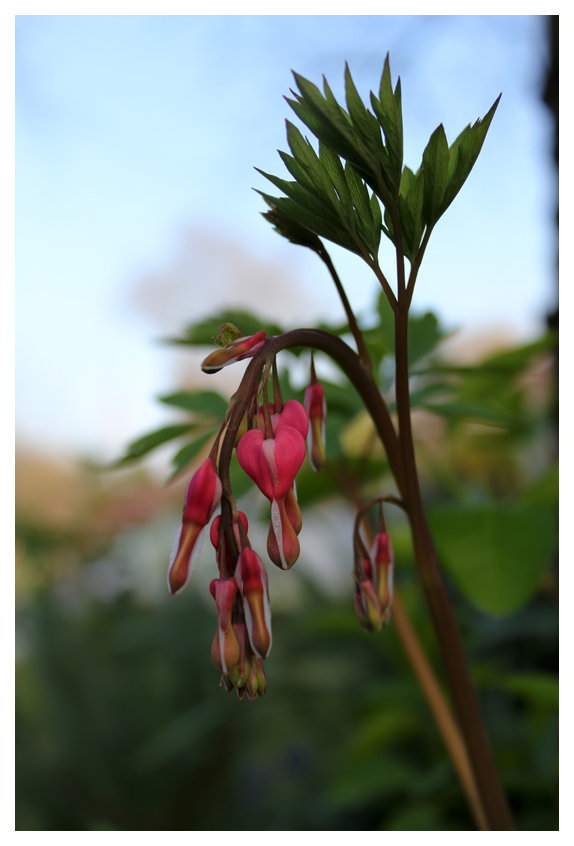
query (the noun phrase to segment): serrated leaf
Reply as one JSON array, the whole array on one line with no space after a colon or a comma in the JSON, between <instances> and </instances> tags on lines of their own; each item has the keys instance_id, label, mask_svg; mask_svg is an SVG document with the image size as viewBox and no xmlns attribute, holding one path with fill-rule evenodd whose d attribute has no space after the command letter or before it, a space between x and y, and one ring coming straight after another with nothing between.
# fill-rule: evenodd
<instances>
[{"instance_id":1,"label":"serrated leaf","mask_svg":"<svg viewBox=\"0 0 574 846\"><path fill-rule=\"evenodd\" d=\"M363 141L373 152L376 150L377 138L373 133L373 127L367 110L355 87L348 65L346 63L345 70L345 84L347 108L354 127L361 137ZM380 139L380 131L376 123L379 136L379 145L382 146Z\"/></svg>"},{"instance_id":2,"label":"serrated leaf","mask_svg":"<svg viewBox=\"0 0 574 846\"><path fill-rule=\"evenodd\" d=\"M297 162L304 170L316 189L313 193L319 196L324 202L332 207L339 216L339 200L328 173L310 144L305 140L299 131L294 125L287 121L287 131L289 144Z\"/></svg>"},{"instance_id":3,"label":"serrated leaf","mask_svg":"<svg viewBox=\"0 0 574 846\"><path fill-rule=\"evenodd\" d=\"M282 191L299 206L320 218L324 219L332 225L338 223L338 216L334 210L328 198L324 195L320 197L318 192L312 194L296 182L289 182L273 175L267 173L255 167L255 169ZM276 206L278 201L271 198Z\"/></svg>"},{"instance_id":4,"label":"serrated leaf","mask_svg":"<svg viewBox=\"0 0 574 846\"><path fill-rule=\"evenodd\" d=\"M363 141L353 126L350 118L337 102L326 81L324 79L325 99L323 99L317 88L299 75L293 74L303 96L297 100L288 100L289 104L300 118L322 142L326 143L333 151L352 164L359 174L383 201L379 174L382 169L384 181L388 178L389 167L384 149L381 144L381 155L374 154Z\"/></svg>"},{"instance_id":5,"label":"serrated leaf","mask_svg":"<svg viewBox=\"0 0 574 846\"><path fill-rule=\"evenodd\" d=\"M367 218L371 216L370 200L368 191L364 182L351 165L347 162L345 166L345 177L350 193L354 207L356 208L361 218Z\"/></svg>"},{"instance_id":6,"label":"serrated leaf","mask_svg":"<svg viewBox=\"0 0 574 846\"><path fill-rule=\"evenodd\" d=\"M337 225L338 222L329 223L319 216L314 214L289 198L275 198L258 191L270 205L277 208L281 212L320 237L328 239L354 253L361 255L359 248L342 227Z\"/></svg>"},{"instance_id":7,"label":"serrated leaf","mask_svg":"<svg viewBox=\"0 0 574 846\"><path fill-rule=\"evenodd\" d=\"M114 466L120 466L126 463L137 460L147 454L161 445L190 432L198 424L192 423L188 423L169 426L155 431L139 438L128 445L126 454L116 462Z\"/></svg>"},{"instance_id":8,"label":"serrated leaf","mask_svg":"<svg viewBox=\"0 0 574 846\"><path fill-rule=\"evenodd\" d=\"M296 159L283 151L279 151L279 154L285 165L289 171L298 183L309 192L314 194L321 198L324 196L323 192L318 191L317 186L309 176L304 168L298 163Z\"/></svg>"},{"instance_id":9,"label":"serrated leaf","mask_svg":"<svg viewBox=\"0 0 574 846\"><path fill-rule=\"evenodd\" d=\"M320 160L328 174L338 194L340 201L347 213L350 212L352 205L351 195L345 177L344 169L339 157L324 143L320 142L319 155Z\"/></svg>"},{"instance_id":10,"label":"serrated leaf","mask_svg":"<svg viewBox=\"0 0 574 846\"><path fill-rule=\"evenodd\" d=\"M458 153L458 148L471 129L470 123L469 125L465 127L449 148L449 157L448 182L451 179L455 166Z\"/></svg>"},{"instance_id":11,"label":"serrated leaf","mask_svg":"<svg viewBox=\"0 0 574 846\"><path fill-rule=\"evenodd\" d=\"M459 142L455 151L456 158L444 195L439 212L439 216L443 214L452 202L466 180L476 161L502 95L499 96L483 120L479 120L467 131L463 130L463 137Z\"/></svg>"},{"instance_id":12,"label":"serrated leaf","mask_svg":"<svg viewBox=\"0 0 574 846\"><path fill-rule=\"evenodd\" d=\"M423 213L426 224L432 227L440 215L439 212L444 195L448 180L449 152L448 144L442 123L433 133L423 154L424 187L423 204Z\"/></svg>"},{"instance_id":13,"label":"serrated leaf","mask_svg":"<svg viewBox=\"0 0 574 846\"><path fill-rule=\"evenodd\" d=\"M198 391L196 392L181 392L166 396L158 397L160 401L168 405L174 406L191 412L200 417L211 417L223 420L227 411L228 403L219 393L207 391Z\"/></svg>"},{"instance_id":14,"label":"serrated leaf","mask_svg":"<svg viewBox=\"0 0 574 846\"><path fill-rule=\"evenodd\" d=\"M403 155L403 136L400 80L397 84L394 94L392 88L389 59L388 53L385 61L379 89L379 100L371 91L371 103L380 124L384 132L390 165L389 174L392 184L392 193L396 193L400 183Z\"/></svg>"}]
</instances>

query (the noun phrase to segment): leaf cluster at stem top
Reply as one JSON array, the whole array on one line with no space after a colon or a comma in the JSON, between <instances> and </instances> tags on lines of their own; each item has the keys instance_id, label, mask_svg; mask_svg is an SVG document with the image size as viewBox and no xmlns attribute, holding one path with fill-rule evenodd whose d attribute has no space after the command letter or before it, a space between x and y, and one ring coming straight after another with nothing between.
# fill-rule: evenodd
<instances>
[{"instance_id":1,"label":"leaf cluster at stem top","mask_svg":"<svg viewBox=\"0 0 574 846\"><path fill-rule=\"evenodd\" d=\"M403 164L403 131L400 78L393 91L389 61L387 54L377 96L371 92L370 100L374 115L363 103L354 85L349 68L345 68L346 110L339 105L325 79L323 95L316 86L298 74L294 75L299 92L287 100L294 112L319 141L318 153L296 127L287 120L287 137L291 154L279 152L294 181L290 181L259 171L286 196L276 197L260 192L272 210L265 215L280 233L292 241L318 251L317 238L325 238L361 256L371 265L376 264L381 232L413 263L420 264L425 238L449 206L467 178L478 156L500 98L496 100L484 119L466 127L449 147L442 123L433 133L424 152L421 166L416 173ZM398 222L400 234L394 233ZM383 220L380 204L385 208Z\"/></svg>"}]
</instances>

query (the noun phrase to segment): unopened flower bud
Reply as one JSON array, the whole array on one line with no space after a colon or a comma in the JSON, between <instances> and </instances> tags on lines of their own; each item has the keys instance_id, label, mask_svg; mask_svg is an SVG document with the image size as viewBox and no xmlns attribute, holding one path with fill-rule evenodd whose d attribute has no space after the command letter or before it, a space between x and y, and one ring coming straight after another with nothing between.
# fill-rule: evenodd
<instances>
[{"instance_id":1,"label":"unopened flower bud","mask_svg":"<svg viewBox=\"0 0 574 846\"><path fill-rule=\"evenodd\" d=\"M266 696L266 680L265 673L261 659L254 656L252 661L249 675L246 680L244 686L250 701L256 700L257 696Z\"/></svg>"},{"instance_id":2,"label":"unopened flower bud","mask_svg":"<svg viewBox=\"0 0 574 846\"><path fill-rule=\"evenodd\" d=\"M210 528L210 540L216 551L216 560L219 565L220 557L219 551L220 547L220 535L221 515L217 515L213 521ZM241 550L241 544L239 528L237 521L237 517L234 513L232 516L232 524L233 532L237 548ZM224 540L225 558L226 562L230 562L232 558L227 539L224 535ZM243 512L238 512L241 523L246 533L248 530L248 520L246 516Z\"/></svg>"},{"instance_id":3,"label":"unopened flower bud","mask_svg":"<svg viewBox=\"0 0 574 846\"><path fill-rule=\"evenodd\" d=\"M389 615L393 597L393 585L394 557L391 542L388 534L384 531L378 533L375 539L373 560L376 573L376 589L377 595L381 609Z\"/></svg>"},{"instance_id":4,"label":"unopened flower bud","mask_svg":"<svg viewBox=\"0 0 574 846\"><path fill-rule=\"evenodd\" d=\"M211 353L202 363L201 368L204 373L212 373L217 372L226 366L253 356L264 344L266 340L265 331L261 331L251 336L242 337Z\"/></svg>"},{"instance_id":5,"label":"unopened flower bud","mask_svg":"<svg viewBox=\"0 0 574 846\"><path fill-rule=\"evenodd\" d=\"M272 643L271 626L271 618L267 574L259 556L249 548L244 548L238 559L235 575L243 600L245 618L250 644L256 655L261 658L266 658L270 651Z\"/></svg>"},{"instance_id":6,"label":"unopened flower bud","mask_svg":"<svg viewBox=\"0 0 574 846\"><path fill-rule=\"evenodd\" d=\"M309 459L312 469L318 473L323 467L326 459L325 442L325 432L326 404L323 386L312 378L311 384L305 389L304 406L309 418L308 447Z\"/></svg>"},{"instance_id":7,"label":"unopened flower bud","mask_svg":"<svg viewBox=\"0 0 574 846\"><path fill-rule=\"evenodd\" d=\"M380 631L383 624L387 621L385 615L380 606L379 600L372 582L372 568L371 563L368 559L362 558L358 563L357 569L358 571L355 576L355 605L359 621L364 628L368 631L375 630Z\"/></svg>"},{"instance_id":8,"label":"unopened flower bud","mask_svg":"<svg viewBox=\"0 0 574 846\"><path fill-rule=\"evenodd\" d=\"M216 603L218 618L218 628L212 646L211 656L214 664L222 673L226 674L233 670L240 660L240 648L232 622L232 616L234 599L238 589L237 582L233 577L228 579L213 579L210 585L210 591Z\"/></svg>"},{"instance_id":9,"label":"unopened flower bud","mask_svg":"<svg viewBox=\"0 0 574 846\"><path fill-rule=\"evenodd\" d=\"M171 593L176 594L182 590L189 580L199 557L203 540L203 530L211 518L220 501L222 493L222 486L211 459L207 459L201 466L191 479L186 490L182 520L182 524L172 545L168 573L168 586Z\"/></svg>"}]
</instances>

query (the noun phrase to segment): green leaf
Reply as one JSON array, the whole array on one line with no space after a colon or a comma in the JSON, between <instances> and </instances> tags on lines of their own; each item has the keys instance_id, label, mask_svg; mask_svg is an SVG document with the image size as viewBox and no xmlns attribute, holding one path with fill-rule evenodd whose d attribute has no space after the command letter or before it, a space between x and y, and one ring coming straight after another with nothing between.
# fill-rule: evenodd
<instances>
[{"instance_id":1,"label":"green leaf","mask_svg":"<svg viewBox=\"0 0 574 846\"><path fill-rule=\"evenodd\" d=\"M558 711L559 703L559 680L557 676L539 673L518 673L503 677L498 681L501 687L526 700L535 706Z\"/></svg>"},{"instance_id":2,"label":"green leaf","mask_svg":"<svg viewBox=\"0 0 574 846\"><path fill-rule=\"evenodd\" d=\"M337 776L330 791L332 799L343 807L356 805L360 806L387 796L408 791L417 774L411 765L407 763L407 759L394 756L388 754L374 756L367 760L362 760L347 766L341 774Z\"/></svg>"},{"instance_id":3,"label":"green leaf","mask_svg":"<svg viewBox=\"0 0 574 846\"><path fill-rule=\"evenodd\" d=\"M423 213L426 224L430 227L438 220L439 212L447 184L449 161L449 148L442 123L433 133L423 154L424 188Z\"/></svg>"},{"instance_id":4,"label":"green leaf","mask_svg":"<svg viewBox=\"0 0 574 846\"><path fill-rule=\"evenodd\" d=\"M382 145L379 155L365 143L354 127L349 116L337 102L326 81L324 81L325 99L320 95L319 89L297 74L294 75L302 96L288 102L299 117L307 125L320 141L328 145L332 150L350 163L381 199L380 173L383 172L383 180L387 182L390 177L388 158ZM392 192L395 187L387 187Z\"/></svg>"},{"instance_id":5,"label":"green leaf","mask_svg":"<svg viewBox=\"0 0 574 846\"><path fill-rule=\"evenodd\" d=\"M315 186L317 194L338 213L339 200L327 171L312 147L303 137L299 131L294 125L287 121L288 142L296 160L306 172L309 178Z\"/></svg>"},{"instance_id":6,"label":"green leaf","mask_svg":"<svg viewBox=\"0 0 574 846\"><path fill-rule=\"evenodd\" d=\"M408 259L413 262L421 242L424 228L423 214L424 184L424 173L421 169L416 176L406 167L401 181L401 192L398 203L404 252Z\"/></svg>"},{"instance_id":7,"label":"green leaf","mask_svg":"<svg viewBox=\"0 0 574 846\"><path fill-rule=\"evenodd\" d=\"M347 63L345 66L345 84L347 108L354 127L366 145L374 153L377 149L377 139L382 152L382 144L378 123L375 123L377 134L373 134L373 126L368 111L365 107L354 85L348 65Z\"/></svg>"},{"instance_id":8,"label":"green leaf","mask_svg":"<svg viewBox=\"0 0 574 846\"><path fill-rule=\"evenodd\" d=\"M361 255L359 248L347 233L345 229L335 221L329 223L325 219L307 210L290 198L275 198L258 191L264 198L269 205L278 209L280 213L289 217L318 236L332 241L357 255Z\"/></svg>"},{"instance_id":9,"label":"green leaf","mask_svg":"<svg viewBox=\"0 0 574 846\"><path fill-rule=\"evenodd\" d=\"M351 165L347 162L345 166L345 176L352 200L353 204L357 211L361 219L367 219L371 217L371 213L369 193L364 182Z\"/></svg>"},{"instance_id":10,"label":"green leaf","mask_svg":"<svg viewBox=\"0 0 574 846\"><path fill-rule=\"evenodd\" d=\"M466 597L480 610L493 615L504 615L516 612L534 596L556 546L556 522L552 509L526 504L512 506L506 505L436 507L429 511L429 520L441 562Z\"/></svg>"},{"instance_id":11,"label":"green leaf","mask_svg":"<svg viewBox=\"0 0 574 846\"><path fill-rule=\"evenodd\" d=\"M409 315L408 328L408 361L411 366L417 361L432 351L445 335L440 327L437 317L432 312L428 312L421 316Z\"/></svg>"},{"instance_id":12,"label":"green leaf","mask_svg":"<svg viewBox=\"0 0 574 846\"><path fill-rule=\"evenodd\" d=\"M323 220L330 225L338 225L339 222L337 214L333 207L337 202L336 197L333 203L328 196L316 189L312 194L297 182L290 182L255 168L260 173L282 191L303 209ZM278 201L274 198L269 198L273 203L279 207ZM262 196L267 197L261 191Z\"/></svg>"},{"instance_id":13,"label":"green leaf","mask_svg":"<svg viewBox=\"0 0 574 846\"><path fill-rule=\"evenodd\" d=\"M465 127L449 148L449 156L448 179L449 182L453 174L458 154L458 150L460 145L471 129L470 123L467 127Z\"/></svg>"},{"instance_id":14,"label":"green leaf","mask_svg":"<svg viewBox=\"0 0 574 846\"><path fill-rule=\"evenodd\" d=\"M507 428L511 428L515 425L515 421L507 413L500 411L485 403L460 401L441 403L434 404L420 403L420 405L428 411L447 418L456 420L461 419L467 419L489 425Z\"/></svg>"},{"instance_id":15,"label":"green leaf","mask_svg":"<svg viewBox=\"0 0 574 846\"><path fill-rule=\"evenodd\" d=\"M389 60L388 53L384 65L379 91L379 100L371 91L371 103L384 133L387 144L389 163L388 169L392 186L392 193L395 194L400 183L403 157L403 135L401 97L400 80L397 84L394 94L392 88Z\"/></svg>"},{"instance_id":16,"label":"green leaf","mask_svg":"<svg viewBox=\"0 0 574 846\"><path fill-rule=\"evenodd\" d=\"M212 339L217 333L219 326L225 323L231 323L239 328L245 336L250 336L264 330L268 336L281 334L284 330L276 324L265 323L248 312L237 310L225 310L206 319L186 327L184 337L175 339L166 339L170 343L186 345L212 346Z\"/></svg>"},{"instance_id":17,"label":"green leaf","mask_svg":"<svg viewBox=\"0 0 574 846\"><path fill-rule=\"evenodd\" d=\"M444 213L464 184L478 157L488 130L502 95L499 96L483 120L478 119L472 128L463 130L462 137L457 138L456 146L452 154L455 159L439 212L439 216Z\"/></svg>"},{"instance_id":18,"label":"green leaf","mask_svg":"<svg viewBox=\"0 0 574 846\"><path fill-rule=\"evenodd\" d=\"M194 423L181 424L168 426L148 434L130 443L127 449L126 455L117 461L114 466L120 466L124 464L138 459L150 452L159 446L169 441L182 436L192 430L197 425Z\"/></svg>"},{"instance_id":19,"label":"green leaf","mask_svg":"<svg viewBox=\"0 0 574 846\"><path fill-rule=\"evenodd\" d=\"M406 197L411 188L414 183L416 178L414 173L409 167L405 165L402 172L400 186L400 194L404 197Z\"/></svg>"},{"instance_id":20,"label":"green leaf","mask_svg":"<svg viewBox=\"0 0 574 846\"><path fill-rule=\"evenodd\" d=\"M326 145L320 142L319 153L320 160L328 174L338 194L340 201L347 212L351 212L352 202L349 188L345 177L345 173L340 158Z\"/></svg>"},{"instance_id":21,"label":"green leaf","mask_svg":"<svg viewBox=\"0 0 574 846\"><path fill-rule=\"evenodd\" d=\"M195 392L181 392L167 396L159 397L160 401L166 404L187 410L200 417L209 417L223 420L227 411L228 403L219 393L207 391L199 391Z\"/></svg>"},{"instance_id":22,"label":"green leaf","mask_svg":"<svg viewBox=\"0 0 574 846\"><path fill-rule=\"evenodd\" d=\"M173 471L169 477L168 481L172 481L177 476L187 467L206 444L214 436L215 430L211 430L190 443L186 444L172 459Z\"/></svg>"}]
</instances>

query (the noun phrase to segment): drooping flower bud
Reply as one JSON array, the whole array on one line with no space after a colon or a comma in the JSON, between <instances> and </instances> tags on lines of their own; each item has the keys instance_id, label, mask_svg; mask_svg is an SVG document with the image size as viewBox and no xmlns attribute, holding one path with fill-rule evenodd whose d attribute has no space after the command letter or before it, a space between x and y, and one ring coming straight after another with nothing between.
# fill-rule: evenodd
<instances>
[{"instance_id":1,"label":"drooping flower bud","mask_svg":"<svg viewBox=\"0 0 574 846\"><path fill-rule=\"evenodd\" d=\"M377 534L375 540L373 553L374 566L376 574L376 591L380 606L389 619L393 595L394 556L390 539L385 530Z\"/></svg>"},{"instance_id":2,"label":"drooping flower bud","mask_svg":"<svg viewBox=\"0 0 574 846\"><path fill-rule=\"evenodd\" d=\"M375 628L379 632L386 620L385 615L381 608L372 580L372 566L369 559L362 557L356 562L355 581L355 605L359 621L368 632Z\"/></svg>"},{"instance_id":3,"label":"drooping flower bud","mask_svg":"<svg viewBox=\"0 0 574 846\"><path fill-rule=\"evenodd\" d=\"M202 363L201 368L204 373L212 373L217 372L226 366L253 356L264 344L266 340L265 331L261 331L251 336L242 337L211 353Z\"/></svg>"},{"instance_id":4,"label":"drooping flower bud","mask_svg":"<svg viewBox=\"0 0 574 846\"><path fill-rule=\"evenodd\" d=\"M299 556L300 546L296 531L291 521L285 506L287 497L271 501L271 521L268 534L267 549L271 561L281 569L287 570L295 563ZM292 509L291 513L295 516Z\"/></svg>"},{"instance_id":5,"label":"drooping flower bud","mask_svg":"<svg viewBox=\"0 0 574 846\"><path fill-rule=\"evenodd\" d=\"M210 528L210 540L216 551L216 560L219 565L220 557L219 551L220 545L220 538L219 533L221 521L221 515L217 515L213 521ZM236 544L238 549L241 549L241 545L239 527L237 523L237 517L234 513L232 516L232 526ZM246 516L243 512L238 512L241 523L246 534L248 530L248 520ZM231 561L231 554L227 540L224 536L225 559L227 563Z\"/></svg>"},{"instance_id":6,"label":"drooping flower bud","mask_svg":"<svg viewBox=\"0 0 574 846\"><path fill-rule=\"evenodd\" d=\"M203 530L211 518L220 501L222 493L222 486L212 461L208 457L191 479L186 490L182 520L182 524L177 533L171 548L168 572L168 588L172 594L177 594L183 589L189 580L199 557L203 540Z\"/></svg>"},{"instance_id":7,"label":"drooping flower bud","mask_svg":"<svg viewBox=\"0 0 574 846\"><path fill-rule=\"evenodd\" d=\"M302 514L297 501L295 489L295 482L293 486L288 492L285 497L285 510L289 520L297 536L300 532L302 527Z\"/></svg>"},{"instance_id":8,"label":"drooping flower bud","mask_svg":"<svg viewBox=\"0 0 574 846\"><path fill-rule=\"evenodd\" d=\"M250 672L245 682L244 686L250 701L255 701L258 696L266 695L266 678L263 664L260 658L254 656L250 668Z\"/></svg>"},{"instance_id":9,"label":"drooping flower bud","mask_svg":"<svg viewBox=\"0 0 574 846\"><path fill-rule=\"evenodd\" d=\"M316 379L314 368L312 370L311 382L305 391L304 402L305 410L309 419L308 447L309 459L312 469L318 473L323 467L326 459L325 442L325 432L326 404L323 387Z\"/></svg>"},{"instance_id":10,"label":"drooping flower bud","mask_svg":"<svg viewBox=\"0 0 574 846\"><path fill-rule=\"evenodd\" d=\"M235 680L236 686L241 686L245 681L250 672L251 660L255 659L250 648L247 628L244 623L235 623L233 626L239 646L240 656L236 667L237 677Z\"/></svg>"},{"instance_id":11,"label":"drooping flower bud","mask_svg":"<svg viewBox=\"0 0 574 846\"><path fill-rule=\"evenodd\" d=\"M218 628L212 646L211 654L213 663L222 673L227 674L235 668L240 659L240 648L232 622L232 615L235 596L238 590L238 585L234 578L227 579L214 579L210 584L210 591L216 602L218 621Z\"/></svg>"},{"instance_id":12,"label":"drooping flower bud","mask_svg":"<svg viewBox=\"0 0 574 846\"><path fill-rule=\"evenodd\" d=\"M250 644L255 654L260 658L266 658L272 646L271 619L267 574L259 556L247 546L241 553L238 559L235 575L243 599L245 618Z\"/></svg>"}]
</instances>

